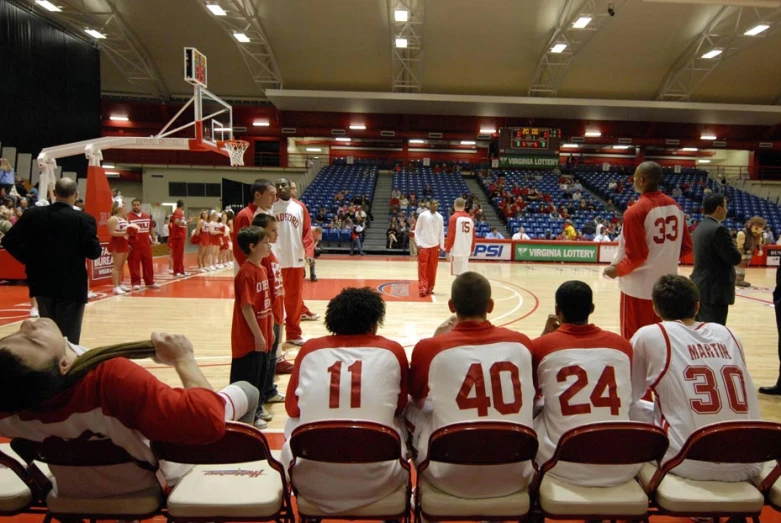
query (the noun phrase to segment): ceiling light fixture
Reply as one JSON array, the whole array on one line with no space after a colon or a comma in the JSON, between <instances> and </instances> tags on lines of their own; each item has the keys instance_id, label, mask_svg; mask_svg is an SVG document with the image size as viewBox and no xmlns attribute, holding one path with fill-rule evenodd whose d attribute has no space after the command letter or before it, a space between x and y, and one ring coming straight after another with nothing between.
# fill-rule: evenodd
<instances>
[{"instance_id":1,"label":"ceiling light fixture","mask_svg":"<svg viewBox=\"0 0 781 523\"><path fill-rule=\"evenodd\" d=\"M125 116L113 115L111 117L110 115L110 120L115 121L122 121L126 122L129 121L129 117Z\"/></svg>"},{"instance_id":2,"label":"ceiling light fixture","mask_svg":"<svg viewBox=\"0 0 781 523\"><path fill-rule=\"evenodd\" d=\"M394 10L394 18L395 22L407 22L409 18L409 11L402 9L398 9Z\"/></svg>"},{"instance_id":3,"label":"ceiling light fixture","mask_svg":"<svg viewBox=\"0 0 781 523\"><path fill-rule=\"evenodd\" d=\"M717 138L717 136L710 134L704 134L702 135L701 136L701 140L716 140Z\"/></svg>"},{"instance_id":4,"label":"ceiling light fixture","mask_svg":"<svg viewBox=\"0 0 781 523\"><path fill-rule=\"evenodd\" d=\"M583 16L579 18L578 19L578 20L573 23L573 28L580 29L582 29L586 27L591 22L592 18L587 16Z\"/></svg>"},{"instance_id":5,"label":"ceiling light fixture","mask_svg":"<svg viewBox=\"0 0 781 523\"><path fill-rule=\"evenodd\" d=\"M714 49L702 55L702 58L706 59L710 59L714 58L719 55L722 54L723 50L719 49Z\"/></svg>"},{"instance_id":6,"label":"ceiling light fixture","mask_svg":"<svg viewBox=\"0 0 781 523\"><path fill-rule=\"evenodd\" d=\"M366 125L362 124L352 124L348 127L352 130L364 130L366 129Z\"/></svg>"},{"instance_id":7,"label":"ceiling light fixture","mask_svg":"<svg viewBox=\"0 0 781 523\"><path fill-rule=\"evenodd\" d=\"M557 53L555 54L561 53L567 48L567 44L561 43L557 44L555 44L551 49L550 53Z\"/></svg>"},{"instance_id":8,"label":"ceiling light fixture","mask_svg":"<svg viewBox=\"0 0 781 523\"><path fill-rule=\"evenodd\" d=\"M697 152L698 150L698 148L689 147L685 147L681 149L681 151L688 152Z\"/></svg>"},{"instance_id":9,"label":"ceiling light fixture","mask_svg":"<svg viewBox=\"0 0 781 523\"><path fill-rule=\"evenodd\" d=\"M351 138L347 137L338 137L334 139L339 142L350 142L351 140Z\"/></svg>"},{"instance_id":10,"label":"ceiling light fixture","mask_svg":"<svg viewBox=\"0 0 781 523\"><path fill-rule=\"evenodd\" d=\"M99 32L99 31L92 29L85 29L85 33L89 34L91 36L96 39L105 39L106 35Z\"/></svg>"},{"instance_id":11,"label":"ceiling light fixture","mask_svg":"<svg viewBox=\"0 0 781 523\"><path fill-rule=\"evenodd\" d=\"M318 153L322 151L321 148L315 148L309 147L305 149L307 150L305 151L310 152L318 152Z\"/></svg>"},{"instance_id":12,"label":"ceiling light fixture","mask_svg":"<svg viewBox=\"0 0 781 523\"><path fill-rule=\"evenodd\" d=\"M459 143L462 145L476 145L476 141L466 140Z\"/></svg>"},{"instance_id":13,"label":"ceiling light fixture","mask_svg":"<svg viewBox=\"0 0 781 523\"><path fill-rule=\"evenodd\" d=\"M632 146L628 145L613 145L612 148L615 149L621 149L623 150L628 149Z\"/></svg>"},{"instance_id":14,"label":"ceiling light fixture","mask_svg":"<svg viewBox=\"0 0 781 523\"><path fill-rule=\"evenodd\" d=\"M238 41L242 43L250 43L250 39L245 33L235 32L234 31L233 35L236 39Z\"/></svg>"},{"instance_id":15,"label":"ceiling light fixture","mask_svg":"<svg viewBox=\"0 0 781 523\"><path fill-rule=\"evenodd\" d=\"M565 143L567 144L563 144L562 147L569 148L579 148L580 146L579 144L569 143Z\"/></svg>"},{"instance_id":16,"label":"ceiling light fixture","mask_svg":"<svg viewBox=\"0 0 781 523\"><path fill-rule=\"evenodd\" d=\"M481 128L480 130L480 134L494 134L496 133L496 129L490 128Z\"/></svg>"},{"instance_id":17,"label":"ceiling light fixture","mask_svg":"<svg viewBox=\"0 0 781 523\"><path fill-rule=\"evenodd\" d=\"M697 163L711 163L711 160L705 159L700 159L702 160L698 160Z\"/></svg>"},{"instance_id":18,"label":"ceiling light fixture","mask_svg":"<svg viewBox=\"0 0 781 523\"><path fill-rule=\"evenodd\" d=\"M258 127L269 127L271 123L267 120L255 120L257 121L253 121L253 126Z\"/></svg>"},{"instance_id":19,"label":"ceiling light fixture","mask_svg":"<svg viewBox=\"0 0 781 523\"><path fill-rule=\"evenodd\" d=\"M586 137L601 137L601 132L597 130L592 130L590 131L586 131L585 134Z\"/></svg>"},{"instance_id":20,"label":"ceiling light fixture","mask_svg":"<svg viewBox=\"0 0 781 523\"><path fill-rule=\"evenodd\" d=\"M770 26L766 24L759 24L745 32L744 35L747 36L755 36L767 30Z\"/></svg>"},{"instance_id":21,"label":"ceiling light fixture","mask_svg":"<svg viewBox=\"0 0 781 523\"><path fill-rule=\"evenodd\" d=\"M396 48L407 48L408 46L408 42L407 38L400 37L396 37L395 42Z\"/></svg>"},{"instance_id":22,"label":"ceiling light fixture","mask_svg":"<svg viewBox=\"0 0 781 523\"><path fill-rule=\"evenodd\" d=\"M206 6L208 10L212 12L215 16L225 16L228 14L227 13L220 5L216 4L207 4Z\"/></svg>"},{"instance_id":23,"label":"ceiling light fixture","mask_svg":"<svg viewBox=\"0 0 781 523\"><path fill-rule=\"evenodd\" d=\"M409 144L424 144L425 142L425 140L421 139L410 139L409 142Z\"/></svg>"},{"instance_id":24,"label":"ceiling light fixture","mask_svg":"<svg viewBox=\"0 0 781 523\"><path fill-rule=\"evenodd\" d=\"M36 0L37 4L51 12L61 12L61 9L50 2L51 1L45 0Z\"/></svg>"}]
</instances>

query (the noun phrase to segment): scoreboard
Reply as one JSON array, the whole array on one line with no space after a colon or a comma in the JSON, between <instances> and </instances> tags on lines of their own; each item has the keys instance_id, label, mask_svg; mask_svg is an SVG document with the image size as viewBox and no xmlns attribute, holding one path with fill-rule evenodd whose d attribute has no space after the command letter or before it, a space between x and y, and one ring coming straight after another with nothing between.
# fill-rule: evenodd
<instances>
[{"instance_id":1,"label":"scoreboard","mask_svg":"<svg viewBox=\"0 0 781 523\"><path fill-rule=\"evenodd\" d=\"M513 127L511 128L502 128L500 131L499 143L500 154L505 155L558 155L561 143L561 130L559 129L536 127Z\"/></svg>"},{"instance_id":2,"label":"scoreboard","mask_svg":"<svg viewBox=\"0 0 781 523\"><path fill-rule=\"evenodd\" d=\"M193 85L199 85L205 88L207 87L207 59L205 55L201 53L196 49L191 47L184 47L184 80Z\"/></svg>"}]
</instances>

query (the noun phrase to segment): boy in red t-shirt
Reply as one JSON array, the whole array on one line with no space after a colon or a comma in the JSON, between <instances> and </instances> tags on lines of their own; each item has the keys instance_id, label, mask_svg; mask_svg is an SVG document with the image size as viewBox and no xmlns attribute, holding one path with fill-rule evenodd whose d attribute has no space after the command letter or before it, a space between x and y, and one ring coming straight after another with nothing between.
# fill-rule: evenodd
<instances>
[{"instance_id":1,"label":"boy in red t-shirt","mask_svg":"<svg viewBox=\"0 0 781 523\"><path fill-rule=\"evenodd\" d=\"M237 235L238 245L247 258L237 273L234 283L234 292L235 298L231 334L232 358L230 377L230 382L246 381L256 386L259 391L263 391L270 349L274 342L273 317L268 276L262 265L263 259L269 256L271 252L268 233L259 227L249 226L241 229ZM267 422L258 416L254 426L262 429L267 427ZM263 413L261 408L257 414Z\"/></svg>"},{"instance_id":2,"label":"boy in red t-shirt","mask_svg":"<svg viewBox=\"0 0 781 523\"><path fill-rule=\"evenodd\" d=\"M272 251L269 256L263 259L262 264L267 273L272 305L274 342L268 357L265 379L263 387L259 389L261 393L261 405L265 403L285 403L285 397L278 390L274 381L276 370L281 327L284 320L284 289L281 268L278 260ZM268 236L270 244L276 243L278 236L278 226L276 218L269 214L259 214L254 217L252 225L264 229ZM266 421L271 420L271 414L264 409L261 413Z\"/></svg>"}]
</instances>

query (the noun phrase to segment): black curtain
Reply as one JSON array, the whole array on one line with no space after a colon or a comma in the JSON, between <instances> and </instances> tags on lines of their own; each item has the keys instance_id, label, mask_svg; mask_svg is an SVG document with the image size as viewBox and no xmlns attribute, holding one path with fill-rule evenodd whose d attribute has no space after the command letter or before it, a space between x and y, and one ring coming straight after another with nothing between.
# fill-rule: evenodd
<instances>
[{"instance_id":1,"label":"black curtain","mask_svg":"<svg viewBox=\"0 0 781 523\"><path fill-rule=\"evenodd\" d=\"M101 132L100 81L100 53L98 48L69 34L40 16L5 0L0 0L0 78L4 78L0 85L0 141L6 146L16 147L18 153L31 153L35 158L42 148L99 137ZM77 171L81 176L86 174L86 159L82 155L57 161L66 170Z\"/></svg>"},{"instance_id":2,"label":"black curtain","mask_svg":"<svg viewBox=\"0 0 781 523\"><path fill-rule=\"evenodd\" d=\"M251 200L251 185L223 178L222 181L222 203L225 208L231 207L230 208L237 212L247 205Z\"/></svg>"}]
</instances>

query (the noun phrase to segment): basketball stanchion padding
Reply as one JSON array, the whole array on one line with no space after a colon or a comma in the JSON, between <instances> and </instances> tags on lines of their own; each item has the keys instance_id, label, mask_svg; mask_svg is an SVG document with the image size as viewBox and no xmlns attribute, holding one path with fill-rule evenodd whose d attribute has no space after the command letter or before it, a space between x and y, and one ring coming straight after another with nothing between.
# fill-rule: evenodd
<instances>
[{"instance_id":1,"label":"basketball stanchion padding","mask_svg":"<svg viewBox=\"0 0 781 523\"><path fill-rule=\"evenodd\" d=\"M244 166L244 155L249 146L249 142L242 140L229 140L220 142L221 148L225 150L229 153L230 163L231 166Z\"/></svg>"}]
</instances>

